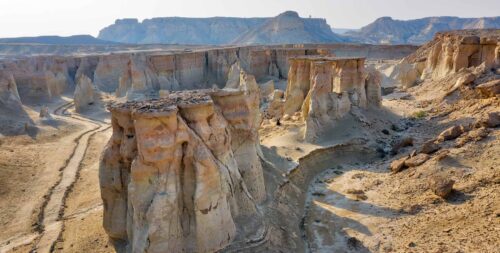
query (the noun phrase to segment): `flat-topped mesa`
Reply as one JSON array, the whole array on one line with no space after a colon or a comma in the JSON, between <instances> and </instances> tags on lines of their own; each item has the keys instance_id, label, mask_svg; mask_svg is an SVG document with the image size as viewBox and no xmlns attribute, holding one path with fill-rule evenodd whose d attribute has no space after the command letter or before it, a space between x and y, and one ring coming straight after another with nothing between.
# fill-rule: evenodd
<instances>
[{"instance_id":1,"label":"flat-topped mesa","mask_svg":"<svg viewBox=\"0 0 500 253\"><path fill-rule=\"evenodd\" d=\"M252 104L247 102L244 91L234 90L195 90L180 92L172 92L160 99L122 103L111 105L113 134L102 156L100 168L101 192L104 204L104 226L111 239L126 241L131 252L213 252L223 249L237 239L237 231L252 232L247 229L239 229L238 216L250 217L256 229L262 224L256 207L264 198L265 192L261 166L257 151L258 139L251 135L257 131L251 111Z\"/></svg>"},{"instance_id":2,"label":"flat-topped mesa","mask_svg":"<svg viewBox=\"0 0 500 253\"><path fill-rule=\"evenodd\" d=\"M379 106L381 98L380 87L380 76L374 71L370 71L369 75L365 69L365 58L343 58L331 56L308 56L291 58L288 84L286 92L283 113L291 115L300 110L302 111L302 117L306 124L306 128L304 137L307 141L314 142L322 130L327 126L335 125L333 121L342 117L351 110L351 106L356 106L362 108L366 108L369 106Z\"/></svg>"}]
</instances>

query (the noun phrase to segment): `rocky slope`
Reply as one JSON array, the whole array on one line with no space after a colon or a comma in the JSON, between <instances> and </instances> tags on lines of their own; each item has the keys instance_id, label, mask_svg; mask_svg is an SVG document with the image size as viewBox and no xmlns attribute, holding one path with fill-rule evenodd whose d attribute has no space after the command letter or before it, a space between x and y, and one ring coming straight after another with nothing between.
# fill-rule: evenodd
<instances>
[{"instance_id":1,"label":"rocky slope","mask_svg":"<svg viewBox=\"0 0 500 253\"><path fill-rule=\"evenodd\" d=\"M175 17L147 19L139 23L137 19L128 19L118 20L112 25L105 28L100 31L98 38L123 43L155 44L201 44L208 45L235 44L304 43L323 43L343 41L339 36L334 35L329 26L324 19L310 19L300 18L297 13L288 11L273 18L229 18L225 17L203 18L187 18Z\"/></svg>"},{"instance_id":2,"label":"rocky slope","mask_svg":"<svg viewBox=\"0 0 500 253\"><path fill-rule=\"evenodd\" d=\"M347 32L345 35L361 42L379 44L423 44L431 40L437 32L453 30L474 29L500 28L500 17L469 18L447 17L431 17L413 20L395 20L389 17L382 17L358 31Z\"/></svg>"}]
</instances>

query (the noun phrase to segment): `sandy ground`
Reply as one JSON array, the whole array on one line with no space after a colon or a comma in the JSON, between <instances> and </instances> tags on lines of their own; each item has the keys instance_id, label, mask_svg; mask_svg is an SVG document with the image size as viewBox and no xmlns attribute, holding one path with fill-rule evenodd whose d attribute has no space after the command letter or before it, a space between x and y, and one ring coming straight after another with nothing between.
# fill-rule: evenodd
<instances>
[{"instance_id":1,"label":"sandy ground","mask_svg":"<svg viewBox=\"0 0 500 253\"><path fill-rule=\"evenodd\" d=\"M107 142L111 134L111 129L94 136L91 140L80 169L79 177L70 193L66 201L66 207L64 217L64 229L59 241L56 246L56 252L114 252L112 245L108 243L107 236L102 226L102 202L100 195L98 173L98 159L103 147Z\"/></svg>"},{"instance_id":2,"label":"sandy ground","mask_svg":"<svg viewBox=\"0 0 500 253\"><path fill-rule=\"evenodd\" d=\"M24 134L12 136L5 136L0 139L0 157L3 157L0 161L0 204L1 208L0 219L2 226L0 233L0 243L1 247L9 244L9 242L23 235L29 235L38 228L38 216L49 188L57 182L60 172L60 168L64 167L65 161L70 155L75 146L74 139L85 131L85 127L69 119L55 116L53 120L48 121L39 119L38 112L25 106L26 115L38 126L38 130L32 127ZM58 104L54 103L51 107Z\"/></svg>"},{"instance_id":3,"label":"sandy ground","mask_svg":"<svg viewBox=\"0 0 500 253\"><path fill-rule=\"evenodd\" d=\"M387 167L393 158L389 156L373 164L364 164L360 166L345 166L328 171L319 176L310 189L309 208L306 218L306 231L310 252L499 252L500 246L500 197L499 193L500 171L500 130L492 129L486 138L477 142L470 142L458 148L453 140L445 143L443 149L448 150L449 155L442 160L434 158L417 167L408 169L396 174L391 174ZM434 137L449 126L469 122L482 111L498 110L498 100L492 99L497 102L491 104L487 101L465 101L456 105L467 110L454 110L442 118L430 113L426 118L415 120L413 126L398 134L415 137L416 146L425 140ZM419 101L391 98L384 101L385 107L404 117L425 109ZM445 200L433 194L429 186L432 178L438 175L443 175L456 181L452 195ZM402 152L410 153L413 147Z\"/></svg>"}]
</instances>

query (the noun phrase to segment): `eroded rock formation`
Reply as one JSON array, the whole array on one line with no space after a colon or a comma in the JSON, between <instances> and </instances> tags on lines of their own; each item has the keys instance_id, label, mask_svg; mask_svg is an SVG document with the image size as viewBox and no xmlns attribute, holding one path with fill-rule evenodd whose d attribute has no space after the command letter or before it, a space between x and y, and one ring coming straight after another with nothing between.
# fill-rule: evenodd
<instances>
[{"instance_id":1,"label":"eroded rock formation","mask_svg":"<svg viewBox=\"0 0 500 253\"><path fill-rule=\"evenodd\" d=\"M445 32L436 34L434 40L423 46L418 51L404 59L403 64L414 64L414 67L409 70L420 74L418 79L439 79L451 74L457 73L464 68L477 67L484 63L485 68L489 69L500 65L500 33L496 30L463 30L465 31Z\"/></svg>"},{"instance_id":2,"label":"eroded rock formation","mask_svg":"<svg viewBox=\"0 0 500 253\"><path fill-rule=\"evenodd\" d=\"M130 252L211 252L219 250L230 244L237 236L237 231L247 231L243 228L239 228L238 217L251 217L259 215L255 205L265 200L265 190L260 161L257 153L259 148L255 116L253 112L254 104L245 90L223 90L215 91L202 90L186 92L172 92L162 99L143 102L131 102L111 106L113 130L113 135L103 154L100 170L100 180L102 196L104 203L104 226L111 239L127 241ZM256 218L254 223L259 224L260 220Z\"/></svg>"},{"instance_id":3,"label":"eroded rock formation","mask_svg":"<svg viewBox=\"0 0 500 253\"><path fill-rule=\"evenodd\" d=\"M289 78L285 98L283 113L291 115L300 110L303 118L306 124L304 138L308 141L314 142L325 129L334 126L336 120L341 118L351 111L351 106L355 106L361 108L366 108L370 106L378 107L380 105L381 95L380 85L381 83L381 75L375 70L371 70L368 74L364 67L365 58L354 58L318 57L299 57L291 59L290 64Z\"/></svg>"},{"instance_id":4,"label":"eroded rock formation","mask_svg":"<svg viewBox=\"0 0 500 253\"><path fill-rule=\"evenodd\" d=\"M96 101L96 95L97 97L96 89L93 84L90 78L89 78L85 75L81 75L77 82L75 89L74 96L74 98L75 108L77 112L80 112L84 110L90 105L94 104Z\"/></svg>"},{"instance_id":5,"label":"eroded rock formation","mask_svg":"<svg viewBox=\"0 0 500 253\"><path fill-rule=\"evenodd\" d=\"M13 77L10 73L0 70L0 105L7 108L16 109L21 107L21 101L18 92L16 83Z\"/></svg>"}]
</instances>

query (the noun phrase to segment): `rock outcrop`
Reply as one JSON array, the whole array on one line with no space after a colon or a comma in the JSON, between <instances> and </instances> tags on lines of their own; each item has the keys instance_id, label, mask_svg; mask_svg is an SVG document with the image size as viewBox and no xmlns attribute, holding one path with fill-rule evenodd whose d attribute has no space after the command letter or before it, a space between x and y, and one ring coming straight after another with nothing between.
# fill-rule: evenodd
<instances>
[{"instance_id":1,"label":"rock outcrop","mask_svg":"<svg viewBox=\"0 0 500 253\"><path fill-rule=\"evenodd\" d=\"M104 226L109 236L115 240L125 240L131 252L211 252L220 250L233 242L237 236L237 231L243 233L249 229L238 224L238 217L249 217L258 229L259 220L256 205L265 199L265 191L258 151L259 147L252 102L246 91L233 90L173 92L158 100L111 105L113 134L103 154L100 169L101 192L104 203Z\"/></svg>"},{"instance_id":2,"label":"rock outcrop","mask_svg":"<svg viewBox=\"0 0 500 253\"><path fill-rule=\"evenodd\" d=\"M74 94L74 98L75 108L77 112L79 112L83 111L90 105L94 104L96 101L96 96L98 95L94 86L90 78L89 79L86 75L82 75L78 80L76 86Z\"/></svg>"},{"instance_id":3,"label":"rock outcrop","mask_svg":"<svg viewBox=\"0 0 500 253\"><path fill-rule=\"evenodd\" d=\"M500 66L500 30L464 30L462 31L445 32L436 34L434 40L423 46L413 54L407 57L403 60L402 64L413 64L414 67L409 69L409 72L414 72L419 75L417 80L432 79L436 80L458 72L464 69L472 67L477 67L483 64L485 69L488 69ZM415 79L415 74L411 74L411 80Z\"/></svg>"},{"instance_id":4,"label":"rock outcrop","mask_svg":"<svg viewBox=\"0 0 500 253\"><path fill-rule=\"evenodd\" d=\"M372 69L369 74L365 70L365 58L308 57L298 57L291 59L290 64L289 78L285 98L283 113L291 115L300 110L306 125L304 137L308 141L312 142L316 141L319 136L327 128L335 126L335 121L341 118L351 111L351 107L354 106L361 108L366 108L370 105L376 107L380 106L381 94L380 86L381 80L380 74Z\"/></svg>"},{"instance_id":5,"label":"rock outcrop","mask_svg":"<svg viewBox=\"0 0 500 253\"><path fill-rule=\"evenodd\" d=\"M12 75L5 71L0 70L0 106L11 109L17 109L21 108L21 101L18 92L16 83Z\"/></svg>"}]
</instances>

